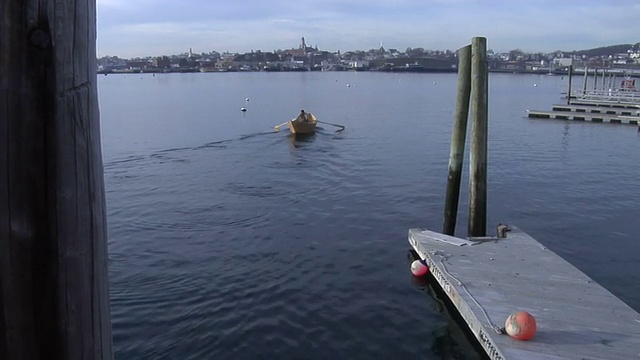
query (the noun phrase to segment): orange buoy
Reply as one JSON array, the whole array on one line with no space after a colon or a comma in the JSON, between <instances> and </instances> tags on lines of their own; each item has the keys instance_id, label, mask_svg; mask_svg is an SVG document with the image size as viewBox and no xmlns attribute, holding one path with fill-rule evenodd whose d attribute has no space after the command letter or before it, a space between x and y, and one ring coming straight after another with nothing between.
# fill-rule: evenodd
<instances>
[{"instance_id":1,"label":"orange buoy","mask_svg":"<svg viewBox=\"0 0 640 360\"><path fill-rule=\"evenodd\" d=\"M426 275L429 271L429 267L428 266L424 260L416 260L412 262L411 267L411 272L414 276L418 276L418 277Z\"/></svg>"},{"instance_id":2,"label":"orange buoy","mask_svg":"<svg viewBox=\"0 0 640 360\"><path fill-rule=\"evenodd\" d=\"M527 340L531 339L535 335L537 327L536 321L534 317L529 313L525 311L520 311L511 314L507 319L505 323L505 329L507 334L512 337L518 340Z\"/></svg>"}]
</instances>

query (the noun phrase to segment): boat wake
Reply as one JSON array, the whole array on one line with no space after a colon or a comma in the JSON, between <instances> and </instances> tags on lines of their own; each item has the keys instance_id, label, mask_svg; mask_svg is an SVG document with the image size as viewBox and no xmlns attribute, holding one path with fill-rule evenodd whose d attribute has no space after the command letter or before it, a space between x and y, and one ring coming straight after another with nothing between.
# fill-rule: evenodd
<instances>
[{"instance_id":1,"label":"boat wake","mask_svg":"<svg viewBox=\"0 0 640 360\"><path fill-rule=\"evenodd\" d=\"M261 132L244 135L234 139L227 139L214 141L199 145L162 149L146 155L132 155L121 158L116 158L105 162L104 167L106 169L114 168L126 163L143 161L151 159L167 160L171 159L164 154L168 154L206 149L223 149L228 147L237 142L264 136L277 134L270 130L269 132ZM185 161L183 158L176 161Z\"/></svg>"}]
</instances>

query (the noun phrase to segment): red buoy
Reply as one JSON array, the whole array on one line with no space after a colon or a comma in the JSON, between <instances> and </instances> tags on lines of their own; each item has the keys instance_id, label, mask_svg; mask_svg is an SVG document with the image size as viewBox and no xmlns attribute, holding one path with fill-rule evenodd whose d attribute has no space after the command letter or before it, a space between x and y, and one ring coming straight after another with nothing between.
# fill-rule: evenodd
<instances>
[{"instance_id":1,"label":"red buoy","mask_svg":"<svg viewBox=\"0 0 640 360\"><path fill-rule=\"evenodd\" d=\"M529 313L525 311L520 311L511 314L507 319L505 323L505 329L507 334L512 337L518 340L527 340L531 339L535 335L537 327L536 321L534 317Z\"/></svg>"},{"instance_id":2,"label":"red buoy","mask_svg":"<svg viewBox=\"0 0 640 360\"><path fill-rule=\"evenodd\" d=\"M423 260L416 260L412 262L411 267L411 273L415 276L416 276L420 277L425 275L429 272L429 268L425 261Z\"/></svg>"}]
</instances>

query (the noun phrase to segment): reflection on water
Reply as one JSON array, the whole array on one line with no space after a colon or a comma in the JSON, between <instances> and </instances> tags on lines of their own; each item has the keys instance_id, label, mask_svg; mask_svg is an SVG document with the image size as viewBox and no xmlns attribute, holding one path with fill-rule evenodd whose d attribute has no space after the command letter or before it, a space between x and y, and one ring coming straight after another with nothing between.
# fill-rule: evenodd
<instances>
[{"instance_id":1,"label":"reflection on water","mask_svg":"<svg viewBox=\"0 0 640 360\"><path fill-rule=\"evenodd\" d=\"M465 328L464 321L456 311L454 306L450 301L447 296L440 288L433 276L431 274L421 277L411 276L411 281L416 290L429 294L433 301L433 305L436 311L442 315L444 319L441 323L434 326L432 330L432 343L430 347L431 351L442 359L464 359L468 360L479 359L484 359L481 347L475 340L473 334ZM419 259L418 254L412 249L407 252L407 267L409 267L413 261Z\"/></svg>"},{"instance_id":2,"label":"reflection on water","mask_svg":"<svg viewBox=\"0 0 640 360\"><path fill-rule=\"evenodd\" d=\"M450 303L445 294L441 292L433 277L429 275L428 279L432 282L427 286L427 291L434 300L438 312L446 319L446 323L435 327L432 331L433 337L433 341L430 348L435 355L442 359L483 360L489 358L483 354L481 346L474 339L474 335L464 326L464 321L459 315L453 304Z\"/></svg>"},{"instance_id":3,"label":"reflection on water","mask_svg":"<svg viewBox=\"0 0 640 360\"><path fill-rule=\"evenodd\" d=\"M290 133L288 136L289 142L292 148L296 148L303 147L306 145L315 141L317 135L314 131L314 133L306 134L296 134Z\"/></svg>"},{"instance_id":4,"label":"reflection on water","mask_svg":"<svg viewBox=\"0 0 640 360\"><path fill-rule=\"evenodd\" d=\"M569 143L569 133L570 125L567 121L567 123L565 123L563 128L562 143L563 150L567 151Z\"/></svg>"}]
</instances>

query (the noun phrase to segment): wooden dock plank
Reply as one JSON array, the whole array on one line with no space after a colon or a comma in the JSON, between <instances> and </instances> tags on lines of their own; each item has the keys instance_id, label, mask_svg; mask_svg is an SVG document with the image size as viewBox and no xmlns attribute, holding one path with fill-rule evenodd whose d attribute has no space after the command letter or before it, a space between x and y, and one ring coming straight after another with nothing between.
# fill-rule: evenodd
<instances>
[{"instance_id":1,"label":"wooden dock plank","mask_svg":"<svg viewBox=\"0 0 640 360\"><path fill-rule=\"evenodd\" d=\"M624 101L612 99L572 99L570 101L571 105L583 105L604 107L617 108L640 109L640 103L638 103L638 100L634 101Z\"/></svg>"},{"instance_id":2,"label":"wooden dock plank","mask_svg":"<svg viewBox=\"0 0 640 360\"><path fill-rule=\"evenodd\" d=\"M586 121L595 122L614 123L634 125L638 125L640 122L640 117L636 116L628 116L607 114L570 111L549 111L527 110L528 116L530 118L553 119L567 120Z\"/></svg>"},{"instance_id":3,"label":"wooden dock plank","mask_svg":"<svg viewBox=\"0 0 640 360\"><path fill-rule=\"evenodd\" d=\"M552 111L571 112L571 111L576 112L597 114L621 115L626 116L640 116L640 109L618 108L604 107L600 107L589 105L573 105L557 104L552 106Z\"/></svg>"},{"instance_id":4,"label":"wooden dock plank","mask_svg":"<svg viewBox=\"0 0 640 360\"><path fill-rule=\"evenodd\" d=\"M640 315L634 310L579 270L516 227L512 227L506 238L480 242L465 240L422 229L410 229L408 236L409 242L419 255L426 260L435 278L456 307L491 359L640 359ZM509 314L521 310L528 311L537 319L538 329L536 336L530 341L518 341L495 331L493 327L502 327Z\"/></svg>"}]
</instances>

